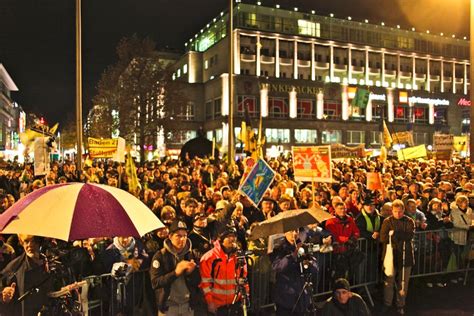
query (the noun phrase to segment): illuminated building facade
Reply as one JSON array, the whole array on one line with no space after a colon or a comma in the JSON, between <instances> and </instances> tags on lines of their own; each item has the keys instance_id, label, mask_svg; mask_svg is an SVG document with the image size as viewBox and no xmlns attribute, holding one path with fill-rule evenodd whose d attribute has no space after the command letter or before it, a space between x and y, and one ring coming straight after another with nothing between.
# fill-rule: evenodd
<instances>
[{"instance_id":1,"label":"illuminated building facade","mask_svg":"<svg viewBox=\"0 0 474 316\"><path fill-rule=\"evenodd\" d=\"M253 119L253 128L258 127L258 118L262 116L267 146L280 145L287 149L292 145L305 145L339 143L354 145L364 143L367 148L380 146L380 124L384 118L391 132L413 129L415 144L431 144L434 132L460 134L468 131L469 117L469 40L441 34L420 33L413 29L409 30L361 21L317 15L313 12L302 12L274 7L238 3L234 10L234 71L235 79L234 118L236 136L246 108ZM209 138L216 137L217 143L226 144L228 106L228 58L227 14L223 12L186 43L187 51L175 65L174 79L188 82L194 102L187 118L188 128L181 131L184 135L199 126L203 126ZM351 105L358 88L370 90L370 99L365 107Z\"/></svg>"}]
</instances>

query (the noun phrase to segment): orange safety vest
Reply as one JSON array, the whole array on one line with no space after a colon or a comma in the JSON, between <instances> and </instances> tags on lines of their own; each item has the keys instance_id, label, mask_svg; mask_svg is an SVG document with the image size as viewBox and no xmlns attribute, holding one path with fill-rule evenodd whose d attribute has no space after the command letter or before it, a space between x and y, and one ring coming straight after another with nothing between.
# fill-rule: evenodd
<instances>
[{"instance_id":1,"label":"orange safety vest","mask_svg":"<svg viewBox=\"0 0 474 316\"><path fill-rule=\"evenodd\" d=\"M214 248L203 255L200 262L200 270L201 280L200 287L203 292L207 305L216 309L222 306L231 305L234 301L235 296L237 292L237 278L247 278L247 269L246 265L240 268L236 271L236 255L227 256L221 247L219 241L214 241ZM246 290L248 294L249 289L247 284ZM242 298L238 297L236 301L238 301Z\"/></svg>"}]
</instances>

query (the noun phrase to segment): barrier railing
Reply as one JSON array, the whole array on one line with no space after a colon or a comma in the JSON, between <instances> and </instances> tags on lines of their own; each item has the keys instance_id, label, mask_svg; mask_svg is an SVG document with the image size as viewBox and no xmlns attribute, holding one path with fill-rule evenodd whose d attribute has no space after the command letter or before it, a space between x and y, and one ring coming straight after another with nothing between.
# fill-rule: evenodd
<instances>
[{"instance_id":1,"label":"barrier railing","mask_svg":"<svg viewBox=\"0 0 474 316\"><path fill-rule=\"evenodd\" d=\"M383 245L373 240L359 239L355 245L342 253L337 253L337 245L333 245L336 251L326 253L314 252L320 267L318 275L314 277L314 293L317 298L330 294L333 281L339 277L345 277L349 279L352 288L358 288L366 292L369 301L373 306L370 287L383 281L381 250ZM456 230L437 230L415 232L414 244L415 264L412 270L411 278L425 277L455 273L462 274L465 285L468 277L468 272L474 270L471 262L474 251L474 234L471 233L465 246L456 245L448 236ZM132 274L129 280L125 283L110 276L98 277L88 277L98 279L90 289L88 309L90 315L115 315L120 312L129 315L156 315L154 296L151 286L148 271L141 271ZM248 268L248 276L251 302L250 311L258 312L275 306L272 297L272 290L275 278L268 254L253 258L253 265Z\"/></svg>"}]
</instances>

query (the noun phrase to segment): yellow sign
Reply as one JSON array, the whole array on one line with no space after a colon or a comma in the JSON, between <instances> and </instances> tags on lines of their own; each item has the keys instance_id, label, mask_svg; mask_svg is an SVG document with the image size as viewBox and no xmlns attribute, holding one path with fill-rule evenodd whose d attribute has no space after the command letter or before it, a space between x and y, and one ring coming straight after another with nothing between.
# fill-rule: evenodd
<instances>
[{"instance_id":1,"label":"yellow sign","mask_svg":"<svg viewBox=\"0 0 474 316\"><path fill-rule=\"evenodd\" d=\"M454 136L453 139L453 146L455 151L459 152L463 151L467 151L468 146L467 145L467 136Z\"/></svg>"},{"instance_id":2,"label":"yellow sign","mask_svg":"<svg viewBox=\"0 0 474 316\"><path fill-rule=\"evenodd\" d=\"M418 145L420 146L411 147L400 150L397 152L398 158L398 160L406 160L420 158L427 157L427 153L425 145Z\"/></svg>"},{"instance_id":3,"label":"yellow sign","mask_svg":"<svg viewBox=\"0 0 474 316\"><path fill-rule=\"evenodd\" d=\"M89 153L90 158L112 158L117 151L118 139L101 139L88 137L88 141Z\"/></svg>"}]
</instances>

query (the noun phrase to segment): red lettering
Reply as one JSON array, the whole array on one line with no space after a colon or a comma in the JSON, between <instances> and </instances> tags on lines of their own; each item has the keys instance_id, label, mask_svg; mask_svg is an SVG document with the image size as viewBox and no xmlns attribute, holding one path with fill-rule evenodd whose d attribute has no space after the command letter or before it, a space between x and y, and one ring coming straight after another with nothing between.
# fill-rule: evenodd
<instances>
[{"instance_id":1,"label":"red lettering","mask_svg":"<svg viewBox=\"0 0 474 316\"><path fill-rule=\"evenodd\" d=\"M471 101L466 99L467 98L462 98L458 101L458 105L461 106L471 106Z\"/></svg>"}]
</instances>

